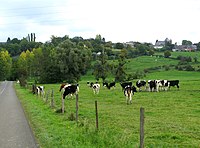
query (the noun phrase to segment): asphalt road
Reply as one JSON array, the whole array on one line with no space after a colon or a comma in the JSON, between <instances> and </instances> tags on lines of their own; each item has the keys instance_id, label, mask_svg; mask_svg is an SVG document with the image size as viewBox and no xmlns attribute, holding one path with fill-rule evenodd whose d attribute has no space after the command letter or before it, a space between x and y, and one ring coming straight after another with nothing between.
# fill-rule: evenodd
<instances>
[{"instance_id":1,"label":"asphalt road","mask_svg":"<svg viewBox=\"0 0 200 148\"><path fill-rule=\"evenodd\" d=\"M13 82L7 81L2 81L4 82L0 82L0 148L35 148L39 147L36 142L31 129L25 116L24 112L20 103L16 95L15 91L13 87Z\"/></svg>"}]
</instances>

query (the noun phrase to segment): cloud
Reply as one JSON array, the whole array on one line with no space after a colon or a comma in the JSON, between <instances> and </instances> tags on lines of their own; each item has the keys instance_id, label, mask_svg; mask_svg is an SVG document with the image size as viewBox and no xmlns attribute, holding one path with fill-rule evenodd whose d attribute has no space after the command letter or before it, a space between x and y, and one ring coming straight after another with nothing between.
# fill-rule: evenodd
<instances>
[{"instance_id":1,"label":"cloud","mask_svg":"<svg viewBox=\"0 0 200 148\"><path fill-rule=\"evenodd\" d=\"M156 39L163 40L167 37L171 39L175 42L181 42L182 39L192 40L194 42L198 42L199 38L198 38L200 22L198 20L198 15L200 12L200 0L122 0L103 0L99 1L95 0L61 0L57 1L53 0L44 1L34 0L36 1L16 0L9 0L11 1L6 1L0 5L1 14L0 15L0 41L5 41L9 35L9 37L22 37L32 32L36 33L37 41L46 41L50 39L51 35L60 36L69 35L70 37L81 36L84 38L94 38L96 34L100 34L108 40L115 42L138 41L143 42L145 41L154 43Z\"/></svg>"}]
</instances>

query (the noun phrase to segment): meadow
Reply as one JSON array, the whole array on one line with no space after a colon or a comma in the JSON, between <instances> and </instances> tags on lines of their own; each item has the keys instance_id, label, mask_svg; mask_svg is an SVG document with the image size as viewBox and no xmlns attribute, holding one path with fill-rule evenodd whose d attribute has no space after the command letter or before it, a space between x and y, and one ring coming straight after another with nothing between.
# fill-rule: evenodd
<instances>
[{"instance_id":1,"label":"meadow","mask_svg":"<svg viewBox=\"0 0 200 148\"><path fill-rule=\"evenodd\" d=\"M200 72L195 72L170 70L168 71L157 71L148 73L144 79L159 79L180 80L180 89L172 87L169 91L151 92L144 91L135 93L133 97L133 102L131 105L127 105L119 83L117 83L116 88L111 90L101 87L99 95L94 95L92 89L86 85L86 81L95 81L92 75L83 76L79 83L80 87L79 98L79 119L78 124L73 118L75 115L75 99L70 98L66 98L65 103L65 112L64 114L57 112L61 107L61 96L59 90L60 84L44 84L46 92L54 90L55 107L51 109L49 99L47 103L43 99L32 94L30 89L21 88L17 83L15 86L16 90L27 116L30 121L30 124L41 147L49 148L50 147L88 147L102 147L120 148L139 147L140 107L145 108L145 125L144 129L145 133L145 147L194 147L200 147L200 85ZM95 100L98 100L99 124L99 129L97 132L95 125ZM144 65L138 65L143 61L139 58L134 60L139 61L137 65L133 62L133 71L143 66ZM156 64L161 65L175 63L178 61L169 60ZM155 59L148 61L154 63ZM136 80L132 80L133 84L135 84ZM152 64L150 66L158 66ZM144 67L148 65L147 62Z\"/></svg>"}]
</instances>

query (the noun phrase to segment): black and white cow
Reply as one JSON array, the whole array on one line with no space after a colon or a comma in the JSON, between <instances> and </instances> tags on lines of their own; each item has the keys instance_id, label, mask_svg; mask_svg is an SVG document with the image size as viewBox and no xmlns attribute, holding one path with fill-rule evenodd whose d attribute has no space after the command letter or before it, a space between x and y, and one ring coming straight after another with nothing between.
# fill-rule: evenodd
<instances>
[{"instance_id":1,"label":"black and white cow","mask_svg":"<svg viewBox=\"0 0 200 148\"><path fill-rule=\"evenodd\" d=\"M132 82L122 82L124 83L120 83L120 84L122 88L122 92L125 88L125 87L129 85L130 86L132 86Z\"/></svg>"},{"instance_id":2,"label":"black and white cow","mask_svg":"<svg viewBox=\"0 0 200 148\"><path fill-rule=\"evenodd\" d=\"M109 86L108 82L103 82L103 87L107 87L108 89L108 84Z\"/></svg>"},{"instance_id":3,"label":"black and white cow","mask_svg":"<svg viewBox=\"0 0 200 148\"><path fill-rule=\"evenodd\" d=\"M113 88L111 87L115 88L116 83L114 82L109 83L105 82L103 82L103 86L108 88L109 89Z\"/></svg>"},{"instance_id":4,"label":"black and white cow","mask_svg":"<svg viewBox=\"0 0 200 148\"><path fill-rule=\"evenodd\" d=\"M92 85L92 87L94 94L99 94L100 89L100 85L97 81L96 83Z\"/></svg>"},{"instance_id":5,"label":"black and white cow","mask_svg":"<svg viewBox=\"0 0 200 148\"><path fill-rule=\"evenodd\" d=\"M67 84L63 83L65 84L61 84L59 92L60 90L61 92L62 97L64 100L66 96L71 95L71 97L79 92L79 84Z\"/></svg>"},{"instance_id":6,"label":"black and white cow","mask_svg":"<svg viewBox=\"0 0 200 148\"><path fill-rule=\"evenodd\" d=\"M128 85L126 87L125 85L124 92L124 96L125 94L127 104L132 104L132 97L134 94L134 92L137 92L136 87Z\"/></svg>"},{"instance_id":7,"label":"black and white cow","mask_svg":"<svg viewBox=\"0 0 200 148\"><path fill-rule=\"evenodd\" d=\"M36 89L37 95L44 98L45 95L44 86L37 86Z\"/></svg>"},{"instance_id":8,"label":"black and white cow","mask_svg":"<svg viewBox=\"0 0 200 148\"><path fill-rule=\"evenodd\" d=\"M168 80L157 80L157 89L167 91L169 87L170 84Z\"/></svg>"},{"instance_id":9,"label":"black and white cow","mask_svg":"<svg viewBox=\"0 0 200 148\"><path fill-rule=\"evenodd\" d=\"M69 95L73 95L78 94L79 90L79 88L78 84L74 85L69 85L65 87L64 86L63 99L65 99L65 97Z\"/></svg>"},{"instance_id":10,"label":"black and white cow","mask_svg":"<svg viewBox=\"0 0 200 148\"><path fill-rule=\"evenodd\" d=\"M176 86L179 90L179 80L168 80L169 84L169 90L172 85L173 87Z\"/></svg>"},{"instance_id":11,"label":"black and white cow","mask_svg":"<svg viewBox=\"0 0 200 148\"><path fill-rule=\"evenodd\" d=\"M154 91L158 91L158 80L148 80L148 83L149 91L153 92Z\"/></svg>"},{"instance_id":12,"label":"black and white cow","mask_svg":"<svg viewBox=\"0 0 200 148\"><path fill-rule=\"evenodd\" d=\"M138 80L136 83L136 85L139 89L139 91L142 91L142 87L145 87L145 91L146 89L146 80Z\"/></svg>"}]
</instances>

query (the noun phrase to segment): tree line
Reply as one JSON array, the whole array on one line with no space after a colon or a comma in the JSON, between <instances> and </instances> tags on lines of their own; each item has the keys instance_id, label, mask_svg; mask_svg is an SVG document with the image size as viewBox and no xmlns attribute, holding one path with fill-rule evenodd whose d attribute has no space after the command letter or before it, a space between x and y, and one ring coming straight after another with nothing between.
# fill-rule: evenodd
<instances>
[{"instance_id":1,"label":"tree line","mask_svg":"<svg viewBox=\"0 0 200 148\"><path fill-rule=\"evenodd\" d=\"M79 37L69 38L69 36L60 37L52 36L50 41L45 43L35 42L35 34L29 39L24 38L21 40L8 38L7 42L3 44L0 44L0 80L8 79L13 80L19 79L22 84L25 86L27 79L31 79L41 83L54 83L66 81L71 83L80 81L82 75L86 75L87 71L92 70L93 75L97 80L101 78L104 81L110 74L113 75L116 81L122 81L128 78L127 77L125 66L123 66L127 63L125 59L143 55L153 55L155 51L152 44L135 42L134 46L128 45L121 43L115 43L115 44L110 41L106 42L105 39L98 35L94 38L86 39ZM108 62L109 58L118 62L114 63Z\"/></svg>"}]
</instances>

